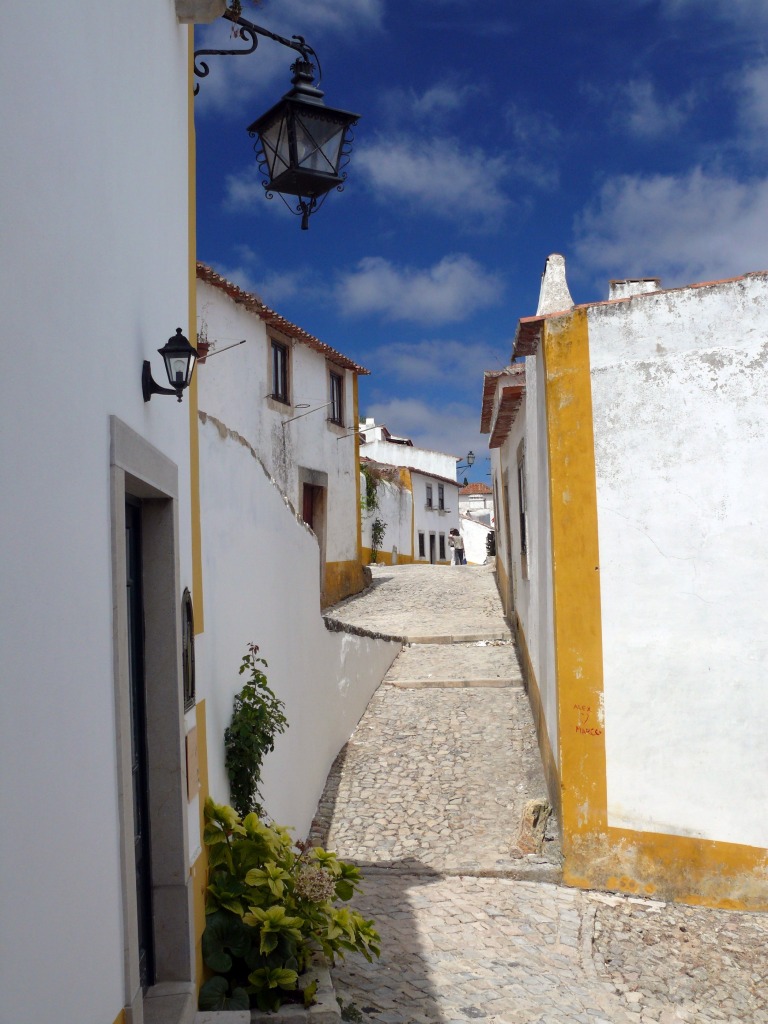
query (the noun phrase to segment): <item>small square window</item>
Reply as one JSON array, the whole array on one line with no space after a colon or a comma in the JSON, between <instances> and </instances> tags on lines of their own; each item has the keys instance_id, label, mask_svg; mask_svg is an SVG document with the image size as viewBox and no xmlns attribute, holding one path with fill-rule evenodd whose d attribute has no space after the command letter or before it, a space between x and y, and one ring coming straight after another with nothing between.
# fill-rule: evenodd
<instances>
[{"instance_id":1,"label":"small square window","mask_svg":"<svg viewBox=\"0 0 768 1024\"><path fill-rule=\"evenodd\" d=\"M272 338L271 344L272 362L272 398L276 400L287 404L289 401L288 350L287 346Z\"/></svg>"},{"instance_id":2,"label":"small square window","mask_svg":"<svg viewBox=\"0 0 768 1024\"><path fill-rule=\"evenodd\" d=\"M343 426L343 377L336 373L330 371L330 420L337 425Z\"/></svg>"}]
</instances>

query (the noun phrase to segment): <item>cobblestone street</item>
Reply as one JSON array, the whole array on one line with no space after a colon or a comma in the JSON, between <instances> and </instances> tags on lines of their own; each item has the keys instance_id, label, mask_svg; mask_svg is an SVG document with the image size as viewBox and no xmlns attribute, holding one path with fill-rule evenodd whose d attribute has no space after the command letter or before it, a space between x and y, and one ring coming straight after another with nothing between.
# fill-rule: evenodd
<instances>
[{"instance_id":1,"label":"cobblestone street","mask_svg":"<svg viewBox=\"0 0 768 1024\"><path fill-rule=\"evenodd\" d=\"M329 776L313 829L313 837L363 867L366 882L354 905L374 919L382 937L382 958L371 965L353 955L333 968L334 981L346 1019L385 1024L485 1021L489 1024L585 1024L768 1023L767 916L690 907L560 886L557 823L551 822L541 855L521 854L514 848L525 801L546 795L533 724L515 650L502 615L492 572L486 567L373 567L374 587L332 609L331 616L352 626L412 641L395 662Z\"/></svg>"}]
</instances>

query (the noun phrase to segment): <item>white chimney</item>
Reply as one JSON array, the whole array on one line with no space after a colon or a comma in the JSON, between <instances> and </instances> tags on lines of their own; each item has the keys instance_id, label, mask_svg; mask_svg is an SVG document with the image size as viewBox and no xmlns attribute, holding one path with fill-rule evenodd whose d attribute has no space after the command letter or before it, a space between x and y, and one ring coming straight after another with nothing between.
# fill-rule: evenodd
<instances>
[{"instance_id":1,"label":"white chimney","mask_svg":"<svg viewBox=\"0 0 768 1024\"><path fill-rule=\"evenodd\" d=\"M565 257L559 254L551 254L547 258L542 276L539 300L536 315L541 315L568 310L572 308L574 304L567 285L565 270Z\"/></svg>"},{"instance_id":2,"label":"white chimney","mask_svg":"<svg viewBox=\"0 0 768 1024\"><path fill-rule=\"evenodd\" d=\"M649 293L661 290L661 282L660 278L637 278L633 279L613 280L609 281L609 300L622 299L631 297L636 295Z\"/></svg>"}]
</instances>

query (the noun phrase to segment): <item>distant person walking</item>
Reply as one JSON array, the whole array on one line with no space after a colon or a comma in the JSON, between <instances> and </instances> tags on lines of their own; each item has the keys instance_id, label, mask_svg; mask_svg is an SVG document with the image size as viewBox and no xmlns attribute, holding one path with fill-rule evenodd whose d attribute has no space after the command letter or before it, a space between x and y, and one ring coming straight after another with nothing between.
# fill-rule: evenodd
<instances>
[{"instance_id":1,"label":"distant person walking","mask_svg":"<svg viewBox=\"0 0 768 1024\"><path fill-rule=\"evenodd\" d=\"M453 565L459 565L466 564L464 553L464 548L463 539L458 529L453 528L450 532L450 538L449 543L453 548Z\"/></svg>"}]
</instances>

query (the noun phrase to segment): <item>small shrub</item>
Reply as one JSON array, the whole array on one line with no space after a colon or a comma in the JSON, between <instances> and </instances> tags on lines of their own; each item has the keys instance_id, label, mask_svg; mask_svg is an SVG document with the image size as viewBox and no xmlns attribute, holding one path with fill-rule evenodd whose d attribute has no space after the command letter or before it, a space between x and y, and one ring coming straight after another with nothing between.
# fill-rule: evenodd
<instances>
[{"instance_id":1,"label":"small shrub","mask_svg":"<svg viewBox=\"0 0 768 1024\"><path fill-rule=\"evenodd\" d=\"M261 770L264 757L274 749L275 736L284 732L288 724L283 712L285 707L268 685L267 678L259 666L267 667L266 661L258 656L259 647L250 643L239 670L240 675L249 671L250 679L235 697L231 724L225 731L225 764L229 779L232 804L241 816L254 812L263 816L264 811L259 801Z\"/></svg>"},{"instance_id":2,"label":"small shrub","mask_svg":"<svg viewBox=\"0 0 768 1024\"><path fill-rule=\"evenodd\" d=\"M335 854L304 843L293 843L287 828L263 822L253 813L241 818L231 807L216 805L210 798L206 801L204 838L209 858L209 883L207 893L207 923L202 940L203 961L216 974L201 987L199 1009L246 1009L275 1010L285 1002L309 1002L315 994L311 989L299 990L299 976L308 966L313 952L320 951L331 961L347 952L360 952L368 961L379 954L379 937L371 922L351 908L335 906L335 901L349 901L361 882L359 869L338 859Z\"/></svg>"}]
</instances>

